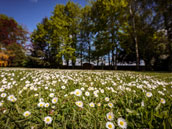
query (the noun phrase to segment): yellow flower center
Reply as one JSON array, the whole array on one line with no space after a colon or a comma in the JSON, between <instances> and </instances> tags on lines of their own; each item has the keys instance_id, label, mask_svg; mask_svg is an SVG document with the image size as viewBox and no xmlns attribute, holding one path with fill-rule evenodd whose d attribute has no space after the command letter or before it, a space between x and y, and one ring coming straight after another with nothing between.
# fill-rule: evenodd
<instances>
[{"instance_id":1,"label":"yellow flower center","mask_svg":"<svg viewBox=\"0 0 172 129\"><path fill-rule=\"evenodd\" d=\"M162 104L164 101L162 98L161 100Z\"/></svg>"},{"instance_id":2,"label":"yellow flower center","mask_svg":"<svg viewBox=\"0 0 172 129\"><path fill-rule=\"evenodd\" d=\"M30 113L26 113L25 116L28 116L29 114Z\"/></svg>"},{"instance_id":3,"label":"yellow flower center","mask_svg":"<svg viewBox=\"0 0 172 129\"><path fill-rule=\"evenodd\" d=\"M78 96L80 94L78 90L76 93Z\"/></svg>"},{"instance_id":4,"label":"yellow flower center","mask_svg":"<svg viewBox=\"0 0 172 129\"><path fill-rule=\"evenodd\" d=\"M107 126L110 128L112 128L112 125L110 124Z\"/></svg>"},{"instance_id":5,"label":"yellow flower center","mask_svg":"<svg viewBox=\"0 0 172 129\"><path fill-rule=\"evenodd\" d=\"M40 106L43 106L43 104L40 104Z\"/></svg>"},{"instance_id":6,"label":"yellow flower center","mask_svg":"<svg viewBox=\"0 0 172 129\"><path fill-rule=\"evenodd\" d=\"M122 125L123 127L124 123L123 121L122 121L120 121L120 125Z\"/></svg>"},{"instance_id":7,"label":"yellow flower center","mask_svg":"<svg viewBox=\"0 0 172 129\"><path fill-rule=\"evenodd\" d=\"M50 120L48 117L46 121L49 122Z\"/></svg>"},{"instance_id":8,"label":"yellow flower center","mask_svg":"<svg viewBox=\"0 0 172 129\"><path fill-rule=\"evenodd\" d=\"M107 117L110 119L112 119L112 116L110 115Z\"/></svg>"}]
</instances>

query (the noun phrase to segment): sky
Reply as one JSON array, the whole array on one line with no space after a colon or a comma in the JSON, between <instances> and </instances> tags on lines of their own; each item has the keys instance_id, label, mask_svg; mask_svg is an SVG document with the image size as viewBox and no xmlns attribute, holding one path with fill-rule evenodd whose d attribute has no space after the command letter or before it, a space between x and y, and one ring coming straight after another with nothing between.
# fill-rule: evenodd
<instances>
[{"instance_id":1,"label":"sky","mask_svg":"<svg viewBox=\"0 0 172 129\"><path fill-rule=\"evenodd\" d=\"M36 25L40 22L41 22L44 17L50 17L54 8L56 4L65 4L69 1L67 0L0 0L0 14L4 14L15 19L18 23L26 27L29 32L33 32L34 29L36 29ZM85 6L86 2L86 0L70 0L72 1L81 5L81 6Z\"/></svg>"}]
</instances>

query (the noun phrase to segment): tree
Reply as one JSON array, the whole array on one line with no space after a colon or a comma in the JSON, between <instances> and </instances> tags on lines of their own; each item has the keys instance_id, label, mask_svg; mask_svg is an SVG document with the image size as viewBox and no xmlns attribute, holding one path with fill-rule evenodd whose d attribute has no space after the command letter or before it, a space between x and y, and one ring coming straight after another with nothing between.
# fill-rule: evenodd
<instances>
[{"instance_id":1,"label":"tree","mask_svg":"<svg viewBox=\"0 0 172 129\"><path fill-rule=\"evenodd\" d=\"M9 60L13 66L24 66L25 58L25 53L24 51L25 43L27 40L27 31L12 18L10 18L5 15L1 14L0 17L0 51L5 51L6 54L9 54ZM7 52L10 51L10 54Z\"/></svg>"}]
</instances>

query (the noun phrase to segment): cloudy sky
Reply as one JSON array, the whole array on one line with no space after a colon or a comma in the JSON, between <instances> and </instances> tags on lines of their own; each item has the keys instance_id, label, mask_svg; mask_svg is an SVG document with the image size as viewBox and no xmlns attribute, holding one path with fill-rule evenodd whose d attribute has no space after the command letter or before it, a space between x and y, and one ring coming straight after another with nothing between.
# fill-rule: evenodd
<instances>
[{"instance_id":1,"label":"cloudy sky","mask_svg":"<svg viewBox=\"0 0 172 129\"><path fill-rule=\"evenodd\" d=\"M69 0L0 0L0 14L4 14L10 17L13 17L18 23L23 25L27 27L27 29L31 32L36 28L36 24L40 22L41 22L42 18L47 17L45 16L49 17L54 9L55 5L58 4L67 4L65 3ZM73 1L77 3L78 3L83 6L86 4L86 0L71 0Z\"/></svg>"}]
</instances>

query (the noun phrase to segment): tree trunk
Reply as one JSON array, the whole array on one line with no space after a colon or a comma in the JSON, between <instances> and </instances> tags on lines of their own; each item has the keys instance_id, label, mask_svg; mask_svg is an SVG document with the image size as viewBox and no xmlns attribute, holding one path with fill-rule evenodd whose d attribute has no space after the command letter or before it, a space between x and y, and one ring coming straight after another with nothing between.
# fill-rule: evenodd
<instances>
[{"instance_id":1,"label":"tree trunk","mask_svg":"<svg viewBox=\"0 0 172 129\"><path fill-rule=\"evenodd\" d=\"M89 60L89 65L91 62L91 48L90 41L88 41L89 48L88 52Z\"/></svg>"},{"instance_id":2,"label":"tree trunk","mask_svg":"<svg viewBox=\"0 0 172 129\"><path fill-rule=\"evenodd\" d=\"M112 56L112 69L114 69L114 49L111 50Z\"/></svg>"},{"instance_id":3,"label":"tree trunk","mask_svg":"<svg viewBox=\"0 0 172 129\"><path fill-rule=\"evenodd\" d=\"M135 45L136 59L136 69L139 70L140 61L139 56L138 42L137 34L136 31L135 18L135 13L134 15L132 4L135 2L131 1L130 6L130 14L132 18L132 23L133 33Z\"/></svg>"},{"instance_id":4,"label":"tree trunk","mask_svg":"<svg viewBox=\"0 0 172 129\"><path fill-rule=\"evenodd\" d=\"M115 47L116 51L115 56L115 66L114 67L116 71L117 69L117 47Z\"/></svg>"},{"instance_id":5,"label":"tree trunk","mask_svg":"<svg viewBox=\"0 0 172 129\"><path fill-rule=\"evenodd\" d=\"M108 53L108 57L109 67L111 66L110 54L111 53Z\"/></svg>"}]
</instances>

